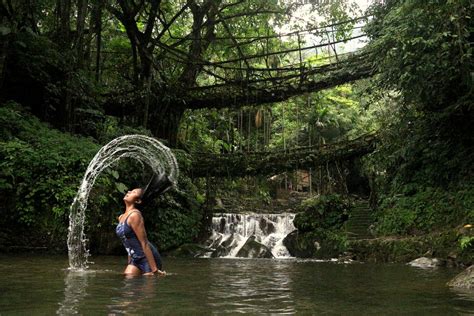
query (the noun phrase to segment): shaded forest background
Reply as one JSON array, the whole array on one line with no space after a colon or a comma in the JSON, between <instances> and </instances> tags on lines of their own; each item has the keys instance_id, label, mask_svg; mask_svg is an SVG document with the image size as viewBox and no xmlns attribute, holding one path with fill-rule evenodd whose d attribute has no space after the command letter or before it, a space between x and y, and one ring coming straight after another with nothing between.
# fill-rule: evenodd
<instances>
[{"instance_id":1,"label":"shaded forest background","mask_svg":"<svg viewBox=\"0 0 474 316\"><path fill-rule=\"evenodd\" d=\"M315 167L312 188L316 196L332 195L343 201L351 194L371 195L375 207L373 233L378 236L403 236L422 235L454 228L474 222L473 143L473 4L468 1L389 1L374 4L364 13L349 2L341 0L326 4L299 4L288 1L143 1L67 0L61 1L1 0L0 51L0 201L2 210L0 240L1 250L41 247L64 250L69 208L87 164L100 147L115 137L126 134L144 134L158 137L175 150L181 168L180 189L158 199L146 216L150 238L166 250L200 238L204 234L210 201L210 183L224 192L237 192L263 200L273 198L267 178L240 179L229 177L218 181L192 177L193 159L201 152L213 153L276 150L348 140L376 130L379 138L375 152L351 163L338 161ZM91 246L96 252L114 252L113 225L122 208L121 197L126 188L141 182L143 171L132 161L126 161L102 174L91 195L87 220ZM337 51L336 44L359 36L367 35L367 44L356 55ZM320 70L336 73L323 78L327 89L303 89L311 79L300 75L309 71L324 77ZM324 18L298 21L302 6ZM474 237L457 240L463 251L473 250ZM348 189L348 174L355 174L364 182ZM311 34L325 44L321 46L312 44L305 34ZM302 53L301 47L310 47L312 53ZM309 221L318 219L305 213Z\"/></svg>"}]
</instances>

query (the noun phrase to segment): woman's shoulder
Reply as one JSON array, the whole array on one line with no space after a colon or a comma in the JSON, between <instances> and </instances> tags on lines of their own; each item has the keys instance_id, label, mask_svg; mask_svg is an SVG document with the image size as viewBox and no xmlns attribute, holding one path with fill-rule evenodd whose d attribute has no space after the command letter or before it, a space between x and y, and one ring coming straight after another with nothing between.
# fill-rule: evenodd
<instances>
[{"instance_id":1,"label":"woman's shoulder","mask_svg":"<svg viewBox=\"0 0 474 316\"><path fill-rule=\"evenodd\" d=\"M140 217L142 216L140 211L138 209L134 209L129 212L128 211L127 219ZM122 214L118 216L118 221L121 222L124 217L127 214L125 213Z\"/></svg>"},{"instance_id":2,"label":"woman's shoulder","mask_svg":"<svg viewBox=\"0 0 474 316\"><path fill-rule=\"evenodd\" d=\"M136 225L141 225L139 224L143 222L143 218L140 211L138 210L132 210L129 215L127 219L128 224L132 226L133 227Z\"/></svg>"},{"instance_id":3,"label":"woman's shoulder","mask_svg":"<svg viewBox=\"0 0 474 316\"><path fill-rule=\"evenodd\" d=\"M137 219L142 217L142 216L141 212L137 209L132 209L134 210L131 210L128 216L129 219Z\"/></svg>"}]
</instances>

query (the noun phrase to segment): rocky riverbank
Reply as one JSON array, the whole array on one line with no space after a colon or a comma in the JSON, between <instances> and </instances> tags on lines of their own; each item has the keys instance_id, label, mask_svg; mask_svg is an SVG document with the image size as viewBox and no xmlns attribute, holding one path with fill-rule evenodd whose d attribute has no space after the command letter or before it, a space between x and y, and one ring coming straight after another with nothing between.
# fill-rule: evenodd
<instances>
[{"instance_id":1,"label":"rocky riverbank","mask_svg":"<svg viewBox=\"0 0 474 316\"><path fill-rule=\"evenodd\" d=\"M408 237L383 237L371 239L357 240L348 241L348 251L353 254L355 260L369 262L408 262L417 258L422 257L438 258L447 265L462 265L466 266L474 263L474 252L462 249L459 245L459 241L464 235L457 230L451 230L447 231L434 233L427 235Z\"/></svg>"}]
</instances>

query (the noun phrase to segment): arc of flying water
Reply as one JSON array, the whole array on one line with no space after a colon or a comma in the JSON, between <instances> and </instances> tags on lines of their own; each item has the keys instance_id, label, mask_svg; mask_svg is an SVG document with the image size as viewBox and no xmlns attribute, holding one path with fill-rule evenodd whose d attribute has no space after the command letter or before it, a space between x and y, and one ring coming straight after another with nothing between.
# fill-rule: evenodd
<instances>
[{"instance_id":1,"label":"arc of flying water","mask_svg":"<svg viewBox=\"0 0 474 316\"><path fill-rule=\"evenodd\" d=\"M71 270L80 270L87 269L87 259L89 256L89 252L86 246L87 241L84 230L85 211L87 207L88 197L91 190L99 174L110 165L123 158L133 158L138 160L141 164L145 164L151 167L153 173L158 174L165 173L174 187L176 188L179 171L178 165L175 157L170 149L154 138L142 135L126 135L117 138L108 143L100 149L91 161L85 173L78 191L70 208L68 240L67 240L69 260L69 265Z\"/></svg>"}]
</instances>

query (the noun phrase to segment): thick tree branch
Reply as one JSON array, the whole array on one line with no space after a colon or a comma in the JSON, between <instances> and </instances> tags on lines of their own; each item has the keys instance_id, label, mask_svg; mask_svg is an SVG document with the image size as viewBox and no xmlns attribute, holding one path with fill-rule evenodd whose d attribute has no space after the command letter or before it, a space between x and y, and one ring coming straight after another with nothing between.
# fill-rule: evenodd
<instances>
[{"instance_id":1,"label":"thick tree branch","mask_svg":"<svg viewBox=\"0 0 474 316\"><path fill-rule=\"evenodd\" d=\"M245 0L239 0L239 1L232 3L230 3L221 7L219 11L220 12L222 12L227 9L233 6L235 6L240 4L245 3Z\"/></svg>"},{"instance_id":2,"label":"thick tree branch","mask_svg":"<svg viewBox=\"0 0 474 316\"><path fill-rule=\"evenodd\" d=\"M230 28L226 22L223 19L222 24L224 27L224 28L229 35L232 41L236 47L238 51L239 55L244 61L248 69L249 68L250 68L249 64L242 51L238 42L233 36L232 32L230 29ZM221 18L221 14L219 12L218 14L219 18Z\"/></svg>"},{"instance_id":3,"label":"thick tree branch","mask_svg":"<svg viewBox=\"0 0 474 316\"><path fill-rule=\"evenodd\" d=\"M188 4L186 4L174 15L170 21L171 22L166 22L165 18L163 21L163 28L161 31L155 39L155 41L159 41L162 37L169 29L172 25L188 8Z\"/></svg>"},{"instance_id":4,"label":"thick tree branch","mask_svg":"<svg viewBox=\"0 0 474 316\"><path fill-rule=\"evenodd\" d=\"M190 44L188 55L188 61L196 59L201 59L202 54L210 44L214 35L215 19L220 1L212 0L206 0L201 6L197 5L194 1L190 1L189 5L193 16L193 22L192 33L194 38L197 38ZM185 66L180 78L180 82L187 87L191 87L195 85L195 81L199 71L203 67L200 65L196 65L188 62ZM201 38L202 26L205 15L207 17L206 30L204 37Z\"/></svg>"},{"instance_id":5,"label":"thick tree branch","mask_svg":"<svg viewBox=\"0 0 474 316\"><path fill-rule=\"evenodd\" d=\"M161 2L160 0L151 0L151 10L148 17L147 22L146 28L144 34L144 38L147 39L151 39L151 37L158 11L159 6Z\"/></svg>"}]
</instances>

